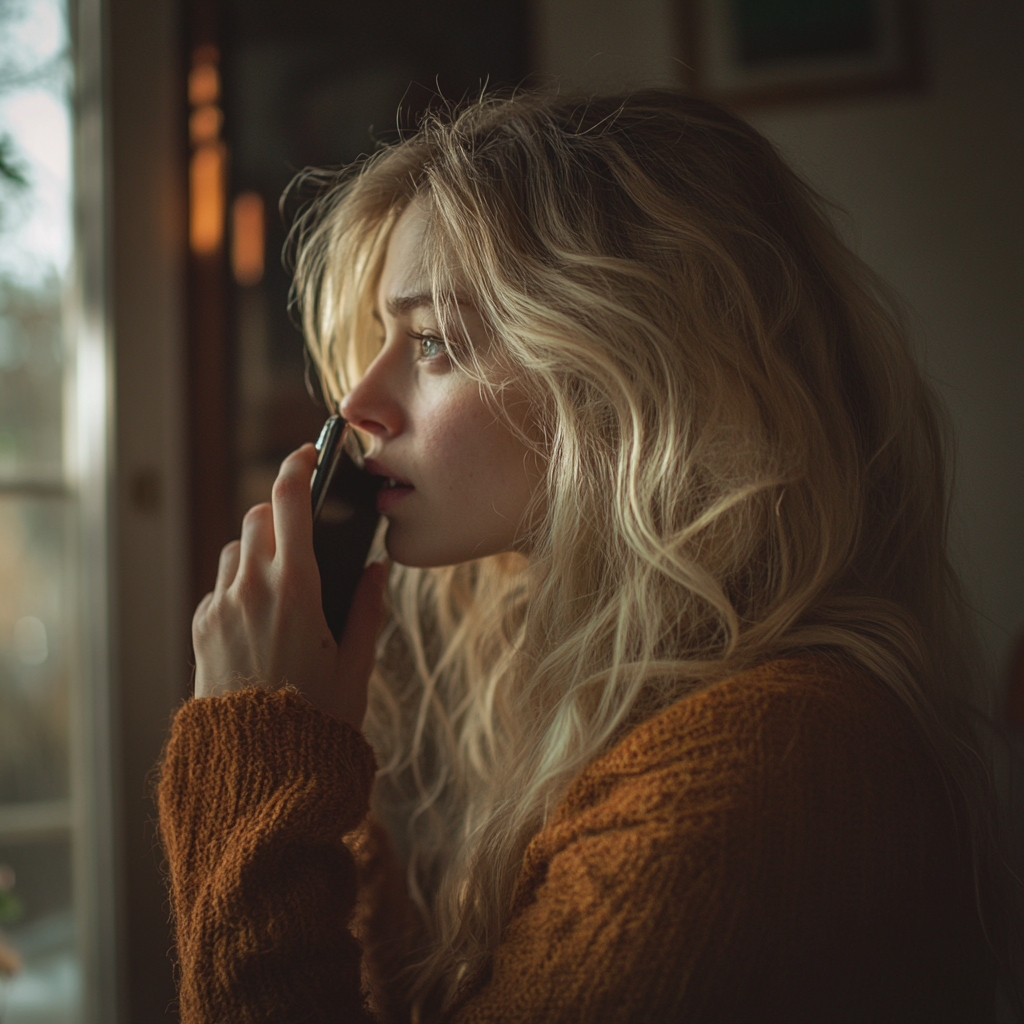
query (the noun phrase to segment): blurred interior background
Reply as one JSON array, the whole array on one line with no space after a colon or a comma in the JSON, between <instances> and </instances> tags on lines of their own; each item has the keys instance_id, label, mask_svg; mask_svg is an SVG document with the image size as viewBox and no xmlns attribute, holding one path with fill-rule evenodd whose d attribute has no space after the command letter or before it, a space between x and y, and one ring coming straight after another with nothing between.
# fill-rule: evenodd
<instances>
[{"instance_id":1,"label":"blurred interior background","mask_svg":"<svg viewBox=\"0 0 1024 1024\"><path fill-rule=\"evenodd\" d=\"M413 124L429 106L492 86L531 83L592 90L678 84L720 99L750 119L837 208L837 222L852 246L908 301L926 367L952 411L959 439L955 545L978 615L995 715L1024 734L1020 631L1024 616L1024 197L1022 167L1024 9L1018 0L576 0L374 0L0 0L0 1022L103 1023L174 1021L171 939L148 788L171 713L190 692L190 610L212 584L217 554L250 504L266 498L279 458L317 433L326 411L308 378L301 339L287 312L288 277L280 260L289 210L278 203L291 177L307 165L342 165Z\"/></svg>"}]
</instances>

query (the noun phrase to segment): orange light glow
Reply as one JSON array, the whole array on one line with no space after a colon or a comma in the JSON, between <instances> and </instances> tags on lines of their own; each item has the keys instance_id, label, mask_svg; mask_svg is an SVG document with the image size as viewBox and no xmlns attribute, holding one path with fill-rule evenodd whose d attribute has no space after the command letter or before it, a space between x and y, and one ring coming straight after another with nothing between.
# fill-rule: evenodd
<instances>
[{"instance_id":1,"label":"orange light glow","mask_svg":"<svg viewBox=\"0 0 1024 1024\"><path fill-rule=\"evenodd\" d=\"M190 244L192 251L198 254L210 254L216 252L222 244L225 212L224 177L225 151L222 143L210 142L197 148L192 157L190 167Z\"/></svg>"},{"instance_id":2,"label":"orange light glow","mask_svg":"<svg viewBox=\"0 0 1024 1024\"><path fill-rule=\"evenodd\" d=\"M188 91L190 103L194 106L199 106L212 103L218 99L220 92L219 74L215 63L209 60L195 63L190 73L188 80Z\"/></svg>"},{"instance_id":3,"label":"orange light glow","mask_svg":"<svg viewBox=\"0 0 1024 1024\"><path fill-rule=\"evenodd\" d=\"M223 118L220 109L213 105L205 105L195 110L189 120L190 140L194 145L215 140L219 134Z\"/></svg>"},{"instance_id":4,"label":"orange light glow","mask_svg":"<svg viewBox=\"0 0 1024 1024\"><path fill-rule=\"evenodd\" d=\"M234 276L238 284L245 286L255 285L261 280L264 272L265 240L264 217L264 205L262 197L257 192L246 192L237 196L233 204L233 228L231 258Z\"/></svg>"}]
</instances>

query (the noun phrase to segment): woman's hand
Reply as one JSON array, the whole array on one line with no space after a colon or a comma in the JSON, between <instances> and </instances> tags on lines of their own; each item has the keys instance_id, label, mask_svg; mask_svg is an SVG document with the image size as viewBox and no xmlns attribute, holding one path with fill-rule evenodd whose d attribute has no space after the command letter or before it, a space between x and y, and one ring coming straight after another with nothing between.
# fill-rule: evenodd
<instances>
[{"instance_id":1,"label":"woman's hand","mask_svg":"<svg viewBox=\"0 0 1024 1024\"><path fill-rule=\"evenodd\" d=\"M319 571L314 557L310 483L318 453L310 443L285 458L273 487L272 504L255 505L243 519L241 539L223 548L214 591L201 601L193 619L193 641L196 658L195 697L217 696L255 684L273 690L288 682L321 709L360 728L366 709L368 679L374 663L376 640L385 618L383 595L388 571L377 563L364 570L340 644L335 643L322 611Z\"/></svg>"}]
</instances>

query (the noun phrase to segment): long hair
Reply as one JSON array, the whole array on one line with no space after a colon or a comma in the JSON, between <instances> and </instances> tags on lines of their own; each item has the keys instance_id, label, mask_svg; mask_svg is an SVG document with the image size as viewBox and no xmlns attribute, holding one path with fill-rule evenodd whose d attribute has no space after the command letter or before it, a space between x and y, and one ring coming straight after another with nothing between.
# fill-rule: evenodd
<instances>
[{"instance_id":1,"label":"long hair","mask_svg":"<svg viewBox=\"0 0 1024 1024\"><path fill-rule=\"evenodd\" d=\"M414 198L428 209L427 258L441 321L460 371L475 377L500 416L503 388L511 381L530 401L536 429L527 440L548 469L524 546L530 556L503 555L438 569L394 568L391 583L392 618L373 681L366 730L382 760L374 807L392 832L430 938L409 984L412 999L448 1002L461 984L482 974L501 933L524 850L575 775L636 723L694 691L779 656L811 651L860 666L891 689L926 737L979 851L988 843L986 781L971 720L970 638L958 582L947 558L948 424L915 362L898 304L880 280L838 240L826 205L750 126L708 103L666 90L584 100L537 94L482 98L457 112L427 117L415 134L339 174L311 173L320 193L295 225L295 300L327 393L338 399L357 381L383 342L372 306L391 227ZM468 290L499 355L485 370L458 330L455 289Z\"/></svg>"}]
</instances>

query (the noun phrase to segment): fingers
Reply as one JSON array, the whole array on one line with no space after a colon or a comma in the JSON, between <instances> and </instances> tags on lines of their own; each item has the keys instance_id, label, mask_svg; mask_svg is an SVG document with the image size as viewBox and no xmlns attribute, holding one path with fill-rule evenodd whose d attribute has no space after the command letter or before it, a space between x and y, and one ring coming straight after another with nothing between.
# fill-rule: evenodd
<instances>
[{"instance_id":1,"label":"fingers","mask_svg":"<svg viewBox=\"0 0 1024 1024\"><path fill-rule=\"evenodd\" d=\"M235 540L224 546L220 555L215 586L215 593L219 595L229 588L234 580L239 566L241 546L239 541ZM206 595L211 598L214 595Z\"/></svg>"},{"instance_id":2,"label":"fingers","mask_svg":"<svg viewBox=\"0 0 1024 1024\"><path fill-rule=\"evenodd\" d=\"M209 592L200 601L194 613L192 623L192 630L194 643L201 632L205 619L206 614L214 597L214 592Z\"/></svg>"},{"instance_id":3,"label":"fingers","mask_svg":"<svg viewBox=\"0 0 1024 1024\"><path fill-rule=\"evenodd\" d=\"M284 564L300 565L313 559L310 484L318 453L312 444L306 444L288 456L283 462L273 488L273 526L276 539L277 558Z\"/></svg>"},{"instance_id":4,"label":"fingers","mask_svg":"<svg viewBox=\"0 0 1024 1024\"><path fill-rule=\"evenodd\" d=\"M276 558L283 563L300 564L305 560L312 562L312 518L310 502L310 482L317 455L315 447L308 443L284 460L274 485L271 504L265 503L252 507L243 519L240 542L227 545L222 551L218 572L217 593L227 590L237 578L261 574L268 564Z\"/></svg>"},{"instance_id":5,"label":"fingers","mask_svg":"<svg viewBox=\"0 0 1024 1024\"><path fill-rule=\"evenodd\" d=\"M348 646L341 652L327 632L320 603L319 577L313 552L310 483L317 451L309 444L286 458L274 487L272 504L255 505L244 517L240 540L225 546L221 553L215 590L201 602L193 622L193 638L196 655L196 696L209 696L258 681L273 688L286 679L330 712L358 724L366 708L366 681L372 668L377 636L384 619L382 596L387 571L380 565L368 570L358 588L344 641Z\"/></svg>"},{"instance_id":6,"label":"fingers","mask_svg":"<svg viewBox=\"0 0 1024 1024\"><path fill-rule=\"evenodd\" d=\"M254 572L261 574L264 566L274 558L276 549L274 522L272 509L269 504L264 503L252 507L243 518L239 554L239 564L236 568L235 576L251 576Z\"/></svg>"}]
</instances>

